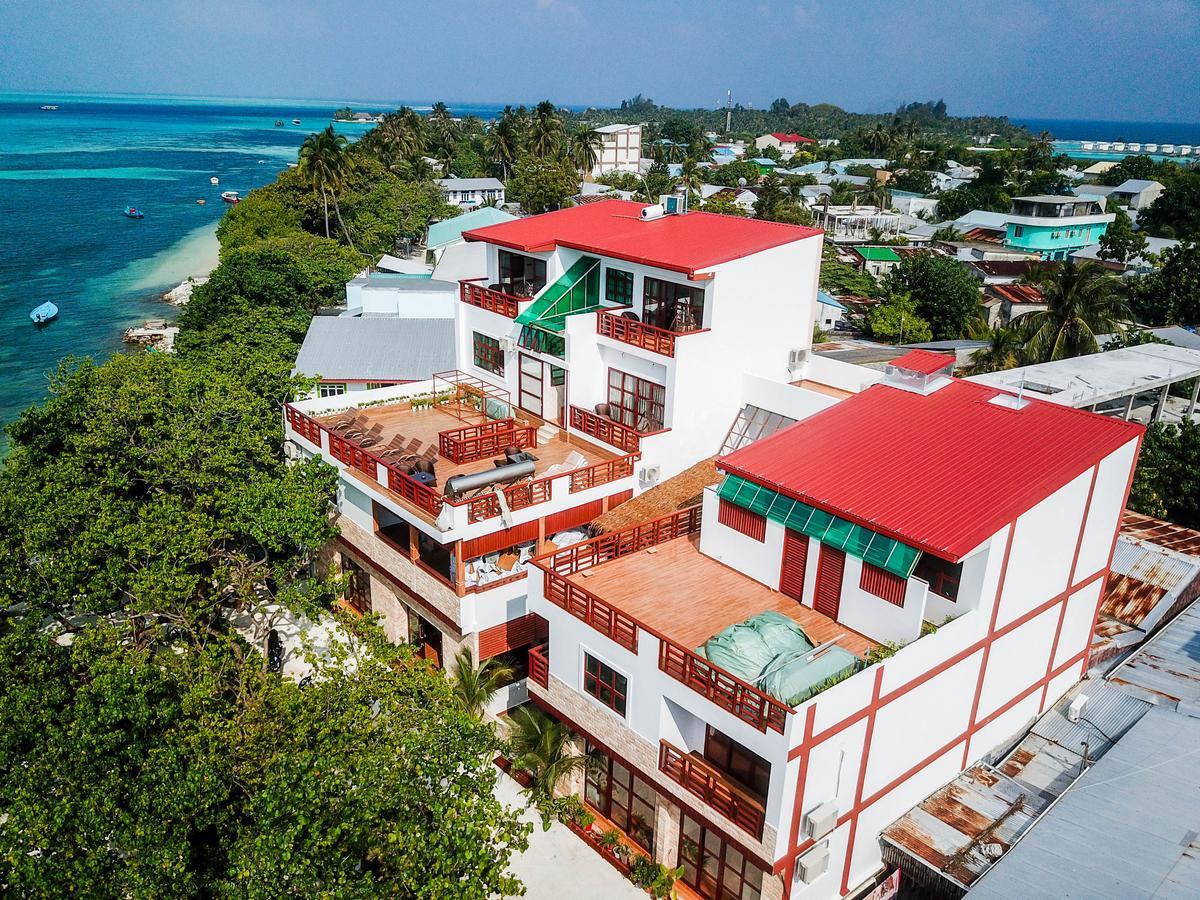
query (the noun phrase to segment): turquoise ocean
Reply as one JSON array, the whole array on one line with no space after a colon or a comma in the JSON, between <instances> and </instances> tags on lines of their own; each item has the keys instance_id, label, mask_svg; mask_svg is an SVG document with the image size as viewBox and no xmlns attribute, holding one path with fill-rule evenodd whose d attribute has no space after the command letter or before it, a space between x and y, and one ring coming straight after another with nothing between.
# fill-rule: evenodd
<instances>
[{"instance_id":1,"label":"turquoise ocean","mask_svg":"<svg viewBox=\"0 0 1200 900\"><path fill-rule=\"evenodd\" d=\"M332 101L246 100L104 95L0 94L0 287L0 426L12 421L23 408L45 396L48 373L69 353L103 358L122 349L122 330L151 318L173 318L176 309L157 298L166 290L213 265L216 255L215 227L226 207L219 197L222 190L245 192L269 182L293 160L306 134L324 128L340 105L380 113L400 103L345 103ZM48 299L59 305L59 320L39 329L32 324L27 313ZM496 116L498 106L451 106L456 115ZM353 140L368 126L348 124L337 128ZM143 210L146 218L132 221L121 213L130 204Z\"/></svg>"}]
</instances>

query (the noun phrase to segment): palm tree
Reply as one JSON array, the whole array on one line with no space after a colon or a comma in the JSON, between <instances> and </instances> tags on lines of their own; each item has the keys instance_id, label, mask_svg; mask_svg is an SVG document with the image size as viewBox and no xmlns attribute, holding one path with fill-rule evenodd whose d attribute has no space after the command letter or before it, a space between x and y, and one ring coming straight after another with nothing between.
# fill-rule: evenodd
<instances>
[{"instance_id":1,"label":"palm tree","mask_svg":"<svg viewBox=\"0 0 1200 900\"><path fill-rule=\"evenodd\" d=\"M1089 261L1079 265L1069 259L1047 270L1040 271L1033 279L1042 289L1047 309L1026 314L1021 317L1021 329L1027 340L1027 348L1031 358L1040 362L1074 357L1099 352L1097 335L1121 332L1132 319L1127 300L1116 290L1117 281L1107 270L1097 263Z\"/></svg>"},{"instance_id":2,"label":"palm tree","mask_svg":"<svg viewBox=\"0 0 1200 900\"><path fill-rule=\"evenodd\" d=\"M543 159L555 156L562 150L563 140L563 123L552 103L545 99L534 108L529 133L529 150L536 156Z\"/></svg>"},{"instance_id":3,"label":"palm tree","mask_svg":"<svg viewBox=\"0 0 1200 900\"><path fill-rule=\"evenodd\" d=\"M353 164L346 150L348 141L345 136L336 134L331 125L321 132L309 135L304 141L299 152L299 172L311 189L321 196L324 210L325 236L330 237L329 216L329 203L332 198L336 218L349 244L353 246L340 214L338 195Z\"/></svg>"},{"instance_id":4,"label":"palm tree","mask_svg":"<svg viewBox=\"0 0 1200 900\"><path fill-rule=\"evenodd\" d=\"M864 141L868 147L881 156L886 156L895 144L895 137L881 119L864 136Z\"/></svg>"},{"instance_id":5,"label":"palm tree","mask_svg":"<svg viewBox=\"0 0 1200 900\"><path fill-rule=\"evenodd\" d=\"M505 107L500 117L489 130L485 137L485 149L489 161L501 178L507 180L510 175L521 150L521 133L517 116L510 107Z\"/></svg>"},{"instance_id":6,"label":"palm tree","mask_svg":"<svg viewBox=\"0 0 1200 900\"><path fill-rule=\"evenodd\" d=\"M848 205L855 199L855 192L851 183L840 181L832 182L831 187L830 202L834 205Z\"/></svg>"},{"instance_id":7,"label":"palm tree","mask_svg":"<svg viewBox=\"0 0 1200 900\"><path fill-rule=\"evenodd\" d=\"M588 765L586 757L570 753L567 746L573 735L565 726L534 707L520 706L509 717L513 727L510 736L514 765L530 774L531 782L528 791L536 804L552 799L555 788L563 780L585 769Z\"/></svg>"},{"instance_id":8,"label":"palm tree","mask_svg":"<svg viewBox=\"0 0 1200 900\"><path fill-rule=\"evenodd\" d=\"M877 207L881 210L889 209L891 205L891 194L886 184L874 177L862 188L861 195L864 202Z\"/></svg>"},{"instance_id":9,"label":"palm tree","mask_svg":"<svg viewBox=\"0 0 1200 900\"><path fill-rule=\"evenodd\" d=\"M387 114L379 127L381 141L401 159L410 159L422 152L425 146L424 136L419 125L401 111L400 113Z\"/></svg>"},{"instance_id":10,"label":"palm tree","mask_svg":"<svg viewBox=\"0 0 1200 900\"><path fill-rule=\"evenodd\" d=\"M504 685L511 682L515 674L514 669L495 658L485 660L478 665L474 663L471 647L465 647L455 656L456 666L452 681L454 695L460 705L468 714L477 719L482 718L486 706Z\"/></svg>"},{"instance_id":11,"label":"palm tree","mask_svg":"<svg viewBox=\"0 0 1200 900\"><path fill-rule=\"evenodd\" d=\"M987 345L978 349L972 356L968 372L973 375L1006 370L1020 365L1024 348L1021 334L1018 329L996 325L983 332L972 330L972 337L987 340Z\"/></svg>"},{"instance_id":12,"label":"palm tree","mask_svg":"<svg viewBox=\"0 0 1200 900\"><path fill-rule=\"evenodd\" d=\"M569 161L582 176L589 174L600 160L601 139L598 133L587 125L581 125L570 134L567 147L567 156Z\"/></svg>"},{"instance_id":13,"label":"palm tree","mask_svg":"<svg viewBox=\"0 0 1200 900\"><path fill-rule=\"evenodd\" d=\"M689 194L694 194L698 197L701 192L701 186L703 183L703 174L695 159L688 158L682 164L680 178L679 180Z\"/></svg>"}]
</instances>

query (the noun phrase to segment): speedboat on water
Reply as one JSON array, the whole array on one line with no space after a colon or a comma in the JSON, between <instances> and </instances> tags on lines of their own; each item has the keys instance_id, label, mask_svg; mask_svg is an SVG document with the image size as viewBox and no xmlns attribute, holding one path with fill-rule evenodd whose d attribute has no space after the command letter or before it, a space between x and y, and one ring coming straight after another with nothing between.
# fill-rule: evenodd
<instances>
[{"instance_id":1,"label":"speedboat on water","mask_svg":"<svg viewBox=\"0 0 1200 900\"><path fill-rule=\"evenodd\" d=\"M44 111L55 111L59 109L59 105L46 104L48 105L43 105L39 108Z\"/></svg>"},{"instance_id":2,"label":"speedboat on water","mask_svg":"<svg viewBox=\"0 0 1200 900\"><path fill-rule=\"evenodd\" d=\"M210 178L210 184L215 186L219 184L219 178L215 176Z\"/></svg>"},{"instance_id":3,"label":"speedboat on water","mask_svg":"<svg viewBox=\"0 0 1200 900\"><path fill-rule=\"evenodd\" d=\"M239 192L235 191L226 191L221 193L221 198L224 202L234 204L240 202Z\"/></svg>"},{"instance_id":4,"label":"speedboat on water","mask_svg":"<svg viewBox=\"0 0 1200 900\"><path fill-rule=\"evenodd\" d=\"M283 120L275 120L274 125L274 127L282 127L285 125L284 124Z\"/></svg>"},{"instance_id":5,"label":"speedboat on water","mask_svg":"<svg viewBox=\"0 0 1200 900\"><path fill-rule=\"evenodd\" d=\"M299 118L295 118L291 121L293 125L299 125L301 124L301 120Z\"/></svg>"},{"instance_id":6,"label":"speedboat on water","mask_svg":"<svg viewBox=\"0 0 1200 900\"><path fill-rule=\"evenodd\" d=\"M48 301L33 309L29 314L31 319L35 325L45 325L58 316L58 307L53 303Z\"/></svg>"},{"instance_id":7,"label":"speedboat on water","mask_svg":"<svg viewBox=\"0 0 1200 900\"><path fill-rule=\"evenodd\" d=\"M126 217L137 219L144 218L144 213L134 206L127 206L123 212Z\"/></svg>"}]
</instances>

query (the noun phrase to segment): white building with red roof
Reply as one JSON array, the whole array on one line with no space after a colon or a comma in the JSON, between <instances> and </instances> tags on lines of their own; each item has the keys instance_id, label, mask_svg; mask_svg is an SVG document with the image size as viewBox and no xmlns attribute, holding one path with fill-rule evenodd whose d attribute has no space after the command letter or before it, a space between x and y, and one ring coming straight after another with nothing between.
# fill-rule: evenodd
<instances>
[{"instance_id":1,"label":"white building with red roof","mask_svg":"<svg viewBox=\"0 0 1200 900\"><path fill-rule=\"evenodd\" d=\"M879 833L898 816L1020 731L1083 675L1143 431L1138 425L950 378L945 356L918 352L894 361L884 381L717 460L721 480L704 491L701 505L543 556L534 562L543 574L530 585L529 609L547 622L548 644L535 652L529 690L533 701L581 735L597 762L580 787L589 806L664 865L682 867L686 890L704 898L835 898L867 888L883 872ZM1010 477L997 477L999 459L1021 459Z\"/></svg>"},{"instance_id":2,"label":"white building with red roof","mask_svg":"<svg viewBox=\"0 0 1200 900\"><path fill-rule=\"evenodd\" d=\"M755 147L760 150L770 147L776 147L783 154L793 154L803 147L817 144L814 139L795 133L770 133L758 137L755 141Z\"/></svg>"}]
</instances>

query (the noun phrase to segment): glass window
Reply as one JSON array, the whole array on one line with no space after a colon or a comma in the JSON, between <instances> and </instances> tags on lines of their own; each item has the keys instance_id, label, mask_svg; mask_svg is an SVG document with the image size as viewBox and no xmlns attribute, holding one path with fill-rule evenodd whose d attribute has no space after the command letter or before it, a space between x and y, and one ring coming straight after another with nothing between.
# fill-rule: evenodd
<instances>
[{"instance_id":1,"label":"glass window","mask_svg":"<svg viewBox=\"0 0 1200 900\"><path fill-rule=\"evenodd\" d=\"M500 281L506 285L512 293L518 296L531 296L541 290L546 285L546 261L504 250L500 250L498 256Z\"/></svg>"},{"instance_id":2,"label":"glass window","mask_svg":"<svg viewBox=\"0 0 1200 900\"><path fill-rule=\"evenodd\" d=\"M631 306L633 302L633 288L634 278L633 273L609 267L606 271L606 282L605 297L606 301L626 306Z\"/></svg>"},{"instance_id":3,"label":"glass window","mask_svg":"<svg viewBox=\"0 0 1200 900\"><path fill-rule=\"evenodd\" d=\"M341 554L341 568L346 577L344 597L347 603L355 610L365 614L371 612L370 577L364 568L346 554Z\"/></svg>"},{"instance_id":4,"label":"glass window","mask_svg":"<svg viewBox=\"0 0 1200 900\"><path fill-rule=\"evenodd\" d=\"M643 321L657 327L678 332L687 332L703 328L704 316L704 290L646 276L643 291Z\"/></svg>"},{"instance_id":5,"label":"glass window","mask_svg":"<svg viewBox=\"0 0 1200 900\"><path fill-rule=\"evenodd\" d=\"M623 716L626 712L628 679L589 654L585 654L584 690L603 704Z\"/></svg>"},{"instance_id":6,"label":"glass window","mask_svg":"<svg viewBox=\"0 0 1200 900\"><path fill-rule=\"evenodd\" d=\"M682 880L707 900L758 900L761 895L763 872L733 845L725 841L719 833L707 828L684 811L681 822L679 858L683 871Z\"/></svg>"},{"instance_id":7,"label":"glass window","mask_svg":"<svg viewBox=\"0 0 1200 900\"><path fill-rule=\"evenodd\" d=\"M764 802L768 792L770 776L770 764L762 758L728 736L708 725L706 736L704 757L709 763L729 776L741 786Z\"/></svg>"},{"instance_id":8,"label":"glass window","mask_svg":"<svg viewBox=\"0 0 1200 900\"><path fill-rule=\"evenodd\" d=\"M320 383L318 386L318 393L319 397L331 397L344 395L347 391L347 385L344 383Z\"/></svg>"},{"instance_id":9,"label":"glass window","mask_svg":"<svg viewBox=\"0 0 1200 900\"><path fill-rule=\"evenodd\" d=\"M391 386L396 382L367 382L366 389L371 390Z\"/></svg>"},{"instance_id":10,"label":"glass window","mask_svg":"<svg viewBox=\"0 0 1200 900\"><path fill-rule=\"evenodd\" d=\"M928 582L930 591L946 599L956 603L962 571L962 564L949 562L935 557L928 553L923 553L915 568L915 576Z\"/></svg>"},{"instance_id":11,"label":"glass window","mask_svg":"<svg viewBox=\"0 0 1200 900\"><path fill-rule=\"evenodd\" d=\"M665 414L665 387L614 369L610 369L608 397L611 417L641 433L663 430Z\"/></svg>"},{"instance_id":12,"label":"glass window","mask_svg":"<svg viewBox=\"0 0 1200 900\"><path fill-rule=\"evenodd\" d=\"M475 365L487 371L500 375L504 375L504 354L497 339L477 332L473 332L473 356Z\"/></svg>"},{"instance_id":13,"label":"glass window","mask_svg":"<svg viewBox=\"0 0 1200 900\"><path fill-rule=\"evenodd\" d=\"M587 753L593 763L586 772L585 799L600 814L611 821L643 849L653 853L655 808L657 794L651 786L619 761L607 755L604 750L588 742Z\"/></svg>"}]
</instances>

